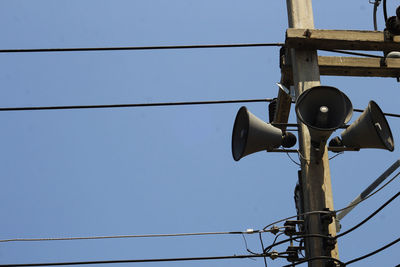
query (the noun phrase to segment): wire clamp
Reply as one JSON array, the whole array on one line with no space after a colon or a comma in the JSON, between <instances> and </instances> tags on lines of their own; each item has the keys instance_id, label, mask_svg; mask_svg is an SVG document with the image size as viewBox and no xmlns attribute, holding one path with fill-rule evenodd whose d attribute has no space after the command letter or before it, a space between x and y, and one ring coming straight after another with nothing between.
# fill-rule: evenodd
<instances>
[{"instance_id":1,"label":"wire clamp","mask_svg":"<svg viewBox=\"0 0 400 267\"><path fill-rule=\"evenodd\" d=\"M276 250L272 250L274 251L271 251L269 257L273 260L277 259L279 255L279 254Z\"/></svg>"}]
</instances>

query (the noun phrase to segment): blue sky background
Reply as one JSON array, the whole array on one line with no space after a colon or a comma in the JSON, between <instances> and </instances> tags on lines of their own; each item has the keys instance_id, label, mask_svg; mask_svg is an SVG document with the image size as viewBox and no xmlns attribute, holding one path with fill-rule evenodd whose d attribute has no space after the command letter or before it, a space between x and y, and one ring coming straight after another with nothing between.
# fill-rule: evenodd
<instances>
[{"instance_id":1,"label":"blue sky background","mask_svg":"<svg viewBox=\"0 0 400 267\"><path fill-rule=\"evenodd\" d=\"M0 239L220 231L243 231L249 228L260 229L272 222L295 214L293 194L298 168L285 154L260 152L236 162L232 159L230 146L233 122L240 104L131 108L125 109L0 112L0 155L0 213ZM276 97L278 90L275 84L280 78L278 59L279 49L272 47L255 48L204 49L186 50L0 54L0 107L105 104L268 98ZM37 1L1 0L0 5L1 49L30 48L134 46L284 42L287 25L286 2L276 0L226 1L194 0L135 0ZM0 243L0 264L229 255L247 253L241 236L211 236L203 237ZM369 149L358 152L347 152L330 162L335 209L346 205L399 157L400 118L388 118L395 140L395 152ZM364 226L339 240L340 259L347 261L372 251L398 238L399 205L397 200ZM369 100L375 100L385 112L399 113L400 84L389 78L321 77L321 83L339 88L349 96L355 108L365 109ZM365 0L337 1L313 1L315 27L321 29L349 29L372 30L372 6ZM398 191L400 182L396 181L387 188L358 207L343 220L343 229L348 229L367 216ZM149 266L264 266L262 259L201 262L179 262L139 264ZM393 266L399 263L397 245L352 266ZM257 116L267 120L267 103L245 105ZM249 249L260 252L259 238L255 235L247 238ZM281 266L288 263L284 260L268 260L269 266ZM388 1L388 13L393 16L397 1ZM383 29L382 5L378 14L379 31ZM270 245L274 236L265 233L264 242ZM292 112L289 122L296 122ZM284 251L287 246L281 246L277 250ZM360 114L354 113L352 121Z\"/></svg>"}]
</instances>

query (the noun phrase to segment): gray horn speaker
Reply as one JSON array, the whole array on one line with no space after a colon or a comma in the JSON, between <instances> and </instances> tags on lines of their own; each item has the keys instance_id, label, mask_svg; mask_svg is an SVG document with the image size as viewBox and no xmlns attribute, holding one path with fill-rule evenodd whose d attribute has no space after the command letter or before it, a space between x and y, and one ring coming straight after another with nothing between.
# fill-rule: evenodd
<instances>
[{"instance_id":1,"label":"gray horn speaker","mask_svg":"<svg viewBox=\"0 0 400 267\"><path fill-rule=\"evenodd\" d=\"M282 130L267 123L258 118L250 112L243 105L238 112L234 124L232 136L232 154L235 161L237 161L246 156L253 153L264 150L270 150L278 147L282 145L285 147L290 147L296 144L296 137L289 132L283 133Z\"/></svg>"},{"instance_id":2,"label":"gray horn speaker","mask_svg":"<svg viewBox=\"0 0 400 267\"><path fill-rule=\"evenodd\" d=\"M320 147L321 144L325 144L331 133L348 122L352 116L353 108L351 102L347 96L337 88L328 86L316 86L305 91L297 98L295 110L299 120L307 126L311 136L311 142L314 147Z\"/></svg>"},{"instance_id":3,"label":"gray horn speaker","mask_svg":"<svg viewBox=\"0 0 400 267\"><path fill-rule=\"evenodd\" d=\"M363 112L359 118L355 121L341 134L341 138L337 137L331 140L330 145L331 147L340 146L345 146L349 148L361 149L362 148L372 148L385 149L390 151L394 151L394 140L388 123L381 109L374 101L370 101L367 108Z\"/></svg>"}]
</instances>

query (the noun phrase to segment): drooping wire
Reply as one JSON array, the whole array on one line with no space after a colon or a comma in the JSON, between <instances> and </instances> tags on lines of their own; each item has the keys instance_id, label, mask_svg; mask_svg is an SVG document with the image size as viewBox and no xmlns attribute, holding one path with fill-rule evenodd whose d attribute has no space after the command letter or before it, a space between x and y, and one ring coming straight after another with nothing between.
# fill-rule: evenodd
<instances>
[{"instance_id":1,"label":"drooping wire","mask_svg":"<svg viewBox=\"0 0 400 267\"><path fill-rule=\"evenodd\" d=\"M246 238L244 234L242 234L243 239L245 244L246 250L248 252L253 255L257 255L260 253L256 253L252 251L248 248L248 246Z\"/></svg>"},{"instance_id":2,"label":"drooping wire","mask_svg":"<svg viewBox=\"0 0 400 267\"><path fill-rule=\"evenodd\" d=\"M193 49L216 48L224 48L247 47L268 47L275 46L280 47L284 46L284 43L245 43L241 44L214 44L192 45L179 45L157 46L138 46L116 47L96 47L92 48L88 47L84 48L45 48L15 49L0 49L0 53L24 53L62 52L78 52L101 51L111 51L134 50L157 50L180 49Z\"/></svg>"},{"instance_id":3,"label":"drooping wire","mask_svg":"<svg viewBox=\"0 0 400 267\"><path fill-rule=\"evenodd\" d=\"M370 215L362 221L353 227L344 232L340 234L335 237L333 237L337 239L353 231L358 228L373 217L383 209L395 199L400 195L400 191L393 196L380 207Z\"/></svg>"},{"instance_id":4,"label":"drooping wire","mask_svg":"<svg viewBox=\"0 0 400 267\"><path fill-rule=\"evenodd\" d=\"M399 242L400 240L400 238L398 238L390 243L374 251L365 255L349 261L344 264L348 265L358 261L362 260L382 251Z\"/></svg>"},{"instance_id":5,"label":"drooping wire","mask_svg":"<svg viewBox=\"0 0 400 267\"><path fill-rule=\"evenodd\" d=\"M375 31L379 30L377 28L377 16L376 18L377 13L377 9L380 4L381 0L375 0L373 3L374 4L373 11L373 19L374 29ZM373 2L369 2L371 3Z\"/></svg>"},{"instance_id":6,"label":"drooping wire","mask_svg":"<svg viewBox=\"0 0 400 267\"><path fill-rule=\"evenodd\" d=\"M301 167L301 164L297 162L292 158L288 152L286 152L287 155L292 162Z\"/></svg>"},{"instance_id":7,"label":"drooping wire","mask_svg":"<svg viewBox=\"0 0 400 267\"><path fill-rule=\"evenodd\" d=\"M331 160L340 155L344 154L343 150L342 152L339 152L335 155L329 158L329 160Z\"/></svg>"},{"instance_id":8,"label":"drooping wire","mask_svg":"<svg viewBox=\"0 0 400 267\"><path fill-rule=\"evenodd\" d=\"M388 20L387 13L387 9L386 0L383 0L383 8L384 20L386 24L387 18Z\"/></svg>"},{"instance_id":9,"label":"drooping wire","mask_svg":"<svg viewBox=\"0 0 400 267\"><path fill-rule=\"evenodd\" d=\"M262 247L263 254L265 254L264 252L265 250L263 241L262 237L262 233L259 233L259 238L261 245L261 249ZM267 264L266 256L264 256L264 259L263 257L265 267L268 267Z\"/></svg>"},{"instance_id":10,"label":"drooping wire","mask_svg":"<svg viewBox=\"0 0 400 267\"><path fill-rule=\"evenodd\" d=\"M280 233L276 235L271 245L268 247L270 247L267 251L265 248L262 250L266 252L264 253L268 253L272 248L273 247L275 246L277 240L280 236L284 234L285 233Z\"/></svg>"}]
</instances>

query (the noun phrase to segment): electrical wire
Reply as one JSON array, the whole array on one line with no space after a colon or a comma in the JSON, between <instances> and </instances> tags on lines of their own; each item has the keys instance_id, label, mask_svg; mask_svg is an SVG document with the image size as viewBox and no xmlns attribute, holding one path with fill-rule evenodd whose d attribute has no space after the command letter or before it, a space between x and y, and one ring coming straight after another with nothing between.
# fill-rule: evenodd
<instances>
[{"instance_id":1,"label":"electrical wire","mask_svg":"<svg viewBox=\"0 0 400 267\"><path fill-rule=\"evenodd\" d=\"M384 20L386 24L387 18L388 20L387 13L387 9L386 0L383 0L383 8Z\"/></svg>"},{"instance_id":2,"label":"electrical wire","mask_svg":"<svg viewBox=\"0 0 400 267\"><path fill-rule=\"evenodd\" d=\"M271 226L282 222L290 219L302 216L317 214L332 214L337 213L346 209L353 206L345 206L347 207L343 208L333 211L313 211L307 212L292 216L279 220L267 225L262 229L264 230ZM359 202L354 204L354 205L358 205L360 203L366 200L374 195L380 191L390 183L396 178L400 175L400 173L399 171L396 175L383 185L368 196L363 199Z\"/></svg>"},{"instance_id":3,"label":"electrical wire","mask_svg":"<svg viewBox=\"0 0 400 267\"><path fill-rule=\"evenodd\" d=\"M304 160L308 165L310 162L310 160L309 160L304 157L299 149L297 149L297 152L300 162L302 158L302 160Z\"/></svg>"},{"instance_id":4,"label":"electrical wire","mask_svg":"<svg viewBox=\"0 0 400 267\"><path fill-rule=\"evenodd\" d=\"M377 16L377 9L381 1L382 0L375 0L374 4L373 2L374 6L373 11L373 16L374 30L377 31L377 19L376 14Z\"/></svg>"},{"instance_id":5,"label":"electrical wire","mask_svg":"<svg viewBox=\"0 0 400 267\"><path fill-rule=\"evenodd\" d=\"M332 214L332 212L330 211L309 211L311 212L307 212L300 214L299 214L282 219L274 222L270 224L269 224L263 228L264 231L269 227L282 222L290 219L295 218L302 216L318 214Z\"/></svg>"},{"instance_id":6,"label":"electrical wire","mask_svg":"<svg viewBox=\"0 0 400 267\"><path fill-rule=\"evenodd\" d=\"M264 248L263 247L263 251L265 251L267 253L271 250L273 246L275 246L277 240L280 236L284 234L285 233L280 233L276 235L273 241L273 243L268 247L272 247L267 250Z\"/></svg>"},{"instance_id":7,"label":"electrical wire","mask_svg":"<svg viewBox=\"0 0 400 267\"><path fill-rule=\"evenodd\" d=\"M362 260L373 255L382 251L387 248L388 248L393 245L399 242L400 240L400 238L397 239L386 245L370 253L355 259L349 261L344 264L348 265L358 261Z\"/></svg>"},{"instance_id":8,"label":"electrical wire","mask_svg":"<svg viewBox=\"0 0 400 267\"><path fill-rule=\"evenodd\" d=\"M244 234L242 234L243 239L245 244L246 250L248 252L253 255L257 255L259 254L252 251L248 248L248 246L246 238Z\"/></svg>"},{"instance_id":9,"label":"electrical wire","mask_svg":"<svg viewBox=\"0 0 400 267\"><path fill-rule=\"evenodd\" d=\"M357 202L352 205L350 205L346 207L341 209L335 210L335 213L337 213L341 211L345 210L354 206L355 206L371 197L380 191L389 184L400 175L400 172L398 172L398 173L383 185L372 193L358 202Z\"/></svg>"},{"instance_id":10,"label":"electrical wire","mask_svg":"<svg viewBox=\"0 0 400 267\"><path fill-rule=\"evenodd\" d=\"M304 259L299 261L295 263L293 263L283 266L284 267L289 267L298 265L303 263L312 261L317 260L334 261L338 263L339 263L340 266L345 266L345 263L344 263L339 260L338 259L326 256L320 256L316 257L313 257L308 259Z\"/></svg>"},{"instance_id":11,"label":"electrical wire","mask_svg":"<svg viewBox=\"0 0 400 267\"><path fill-rule=\"evenodd\" d=\"M286 150L286 153L290 160L297 165L301 167L301 164L295 161Z\"/></svg>"},{"instance_id":12,"label":"electrical wire","mask_svg":"<svg viewBox=\"0 0 400 267\"><path fill-rule=\"evenodd\" d=\"M262 233L259 233L259 238L261 245L262 251L265 251L264 245L262 237ZM264 259L263 257L265 267L269 267L267 265L266 257L264 255ZM263 254L265 254L264 252Z\"/></svg>"},{"instance_id":13,"label":"electrical wire","mask_svg":"<svg viewBox=\"0 0 400 267\"><path fill-rule=\"evenodd\" d=\"M362 221L353 227L346 231L334 237L336 239L341 237L353 231L358 228L373 217L389 204L400 195L400 191L393 196L380 207L370 215Z\"/></svg>"},{"instance_id":14,"label":"electrical wire","mask_svg":"<svg viewBox=\"0 0 400 267\"><path fill-rule=\"evenodd\" d=\"M193 236L216 235L237 235L252 234L264 232L270 232L270 230L254 230L242 232L238 231L224 232L212 232L190 233L186 233L164 234L156 234L134 235L126 235L104 236L98 236L76 237L72 237L50 238L24 238L4 239L0 239L0 243L11 242L24 242L47 241L60 241L83 240L107 239L131 238L143 238L166 237L174 237Z\"/></svg>"},{"instance_id":15,"label":"electrical wire","mask_svg":"<svg viewBox=\"0 0 400 267\"><path fill-rule=\"evenodd\" d=\"M353 55L368 57L375 58L385 58L385 57L377 55L369 54L365 53L353 52L341 50L333 49L318 49L318 50L330 52L346 54Z\"/></svg>"},{"instance_id":16,"label":"electrical wire","mask_svg":"<svg viewBox=\"0 0 400 267\"><path fill-rule=\"evenodd\" d=\"M77 52L100 51L110 51L133 50L156 50L179 49L187 49L210 48L224 48L247 47L267 47L276 46L280 47L284 46L284 43L244 43L240 44L215 44L193 45L180 45L158 46L138 46L116 47L102 47L70 48L40 48L18 49L0 49L0 53L26 53L49 52Z\"/></svg>"},{"instance_id":17,"label":"electrical wire","mask_svg":"<svg viewBox=\"0 0 400 267\"><path fill-rule=\"evenodd\" d=\"M244 255L222 256L200 257L174 258L165 258L147 259L125 260L115 260L93 261L67 262L40 263L18 264L0 264L0 267L26 267L47 266L56 266L79 265L105 264L128 263L134 263L157 262L165 262L188 261L192 261L211 260L234 259L240 259L270 256L261 254L259 255ZM280 258L285 258L284 256Z\"/></svg>"},{"instance_id":18,"label":"electrical wire","mask_svg":"<svg viewBox=\"0 0 400 267\"><path fill-rule=\"evenodd\" d=\"M54 110L77 109L93 109L116 108L141 107L166 106L194 105L213 104L241 103L260 102L271 102L273 99L241 99L239 100L230 100L208 101L200 101L178 102L171 102L149 103L127 104L120 104L98 105L80 105L58 106L47 106L25 107L6 107L0 108L0 111L21 111L44 110Z\"/></svg>"},{"instance_id":19,"label":"electrical wire","mask_svg":"<svg viewBox=\"0 0 400 267\"><path fill-rule=\"evenodd\" d=\"M400 118L400 114L388 113L383 113L385 116L398 117ZM358 112L364 112L364 110L360 109L353 109L353 111Z\"/></svg>"},{"instance_id":20,"label":"electrical wire","mask_svg":"<svg viewBox=\"0 0 400 267\"><path fill-rule=\"evenodd\" d=\"M43 106L21 107L0 107L0 111L23 111L46 110L58 110L81 109L94 109L117 108L142 107L165 106L171 106L192 105L215 104L222 104L243 103L266 102L270 102L274 100L270 98L263 99L250 99L228 100L200 101L178 102L170 102L148 103L117 104L93 105L77 105L55 106ZM272 123L272 125L298 126L296 125L298 124L281 123ZM399 117L400 119L400 114L388 113L382 113L386 116ZM358 112L362 112L365 110L357 109L353 109L353 111Z\"/></svg>"},{"instance_id":21,"label":"electrical wire","mask_svg":"<svg viewBox=\"0 0 400 267\"><path fill-rule=\"evenodd\" d=\"M340 155L344 154L343 150L342 152L339 152L335 155L329 158L329 160L331 160Z\"/></svg>"},{"instance_id":22,"label":"electrical wire","mask_svg":"<svg viewBox=\"0 0 400 267\"><path fill-rule=\"evenodd\" d=\"M330 236L318 234L306 234L302 235L298 235L295 237L291 237L287 239L280 241L270 245L265 248L264 252L269 251L270 251L270 249L276 246L292 241L296 241L296 239L301 238L308 238L313 237L322 238L331 239L332 237Z\"/></svg>"}]
</instances>

